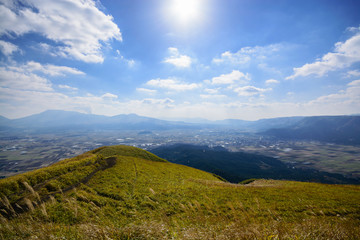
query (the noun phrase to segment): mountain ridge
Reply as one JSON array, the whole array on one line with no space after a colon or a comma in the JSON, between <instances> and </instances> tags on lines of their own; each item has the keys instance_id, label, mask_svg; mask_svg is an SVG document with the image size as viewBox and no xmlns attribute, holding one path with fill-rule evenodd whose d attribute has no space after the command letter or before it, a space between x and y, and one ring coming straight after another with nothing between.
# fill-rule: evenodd
<instances>
[{"instance_id":1,"label":"mountain ridge","mask_svg":"<svg viewBox=\"0 0 360 240\"><path fill-rule=\"evenodd\" d=\"M81 113L72 111L54 110L48 110L44 112L17 119L8 119L4 117L0 118L0 128L3 129L9 128L14 130L18 129L43 130L49 131L56 130L67 130L65 128L89 130L95 129L102 130L118 129L123 130L160 130L183 129L201 129L206 128L235 129L247 131L264 133L269 135L273 132L267 132L268 130L284 128L291 128L304 121L310 121L315 118L328 118L328 116L304 117L285 117L261 119L254 121L249 121L237 119L228 119L213 121L206 120L205 122L197 121L193 122L163 120L155 118L140 116L136 114L121 114L113 116L109 116ZM360 117L360 116L333 116L336 118Z\"/></svg>"},{"instance_id":2,"label":"mountain ridge","mask_svg":"<svg viewBox=\"0 0 360 240\"><path fill-rule=\"evenodd\" d=\"M137 130L148 129L152 130L154 129L183 128L187 128L192 127L188 124L180 122L170 122L153 118L145 117L134 114L122 114L110 117L101 115L87 114L72 111L52 110L47 110L47 111L22 118L6 121L8 122L0 122L2 128L9 127L13 129L18 129L20 130L25 129L41 131L45 131L82 130L86 131L99 129L100 130Z\"/></svg>"},{"instance_id":3,"label":"mountain ridge","mask_svg":"<svg viewBox=\"0 0 360 240\"><path fill-rule=\"evenodd\" d=\"M314 140L337 143L344 144L360 144L360 116L316 116L305 118L294 124L293 126L280 128L274 128L263 132L263 134L285 139L299 139Z\"/></svg>"}]
</instances>

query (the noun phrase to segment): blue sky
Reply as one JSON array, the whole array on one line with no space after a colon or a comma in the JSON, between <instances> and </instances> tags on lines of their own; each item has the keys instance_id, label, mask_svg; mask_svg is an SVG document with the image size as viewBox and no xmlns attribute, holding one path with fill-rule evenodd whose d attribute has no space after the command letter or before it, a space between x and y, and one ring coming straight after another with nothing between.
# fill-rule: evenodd
<instances>
[{"instance_id":1,"label":"blue sky","mask_svg":"<svg viewBox=\"0 0 360 240\"><path fill-rule=\"evenodd\" d=\"M68 110L109 116L130 113L164 119L205 118L213 120L232 118L251 120L270 117L356 114L360 113L360 1L310 0L294 1L276 0L272 1L262 0L122 0L118 1L108 0L97 1L89 0L0 0L0 115L10 118L19 118L51 109Z\"/></svg>"}]
</instances>

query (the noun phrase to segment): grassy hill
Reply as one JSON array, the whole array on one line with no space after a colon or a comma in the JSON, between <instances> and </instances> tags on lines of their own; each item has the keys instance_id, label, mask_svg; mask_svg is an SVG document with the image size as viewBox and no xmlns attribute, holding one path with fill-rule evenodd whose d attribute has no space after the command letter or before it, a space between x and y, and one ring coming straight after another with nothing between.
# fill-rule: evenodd
<instances>
[{"instance_id":1,"label":"grassy hill","mask_svg":"<svg viewBox=\"0 0 360 240\"><path fill-rule=\"evenodd\" d=\"M112 146L99 148L71 159L67 159L45 168L0 180L0 239L360 239L360 186L350 185L331 185L285 181L265 180L258 180L245 185L228 183L209 173L181 165L170 163L148 152L137 148L125 146Z\"/></svg>"}]
</instances>

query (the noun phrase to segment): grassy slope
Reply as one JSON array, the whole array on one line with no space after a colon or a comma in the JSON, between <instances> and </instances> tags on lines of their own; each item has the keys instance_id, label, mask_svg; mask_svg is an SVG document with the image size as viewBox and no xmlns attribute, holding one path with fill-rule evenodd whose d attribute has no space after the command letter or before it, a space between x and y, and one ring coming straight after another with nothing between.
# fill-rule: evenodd
<instances>
[{"instance_id":1,"label":"grassy slope","mask_svg":"<svg viewBox=\"0 0 360 240\"><path fill-rule=\"evenodd\" d=\"M232 239L298 239L360 239L360 186L346 185L330 185L284 181L258 180L247 185L239 185L222 182L211 174L185 166L170 163L150 153L136 148L123 146L116 146L97 149L72 159L65 160L46 168L0 180L0 192L2 199L0 206L1 213L6 217L0 217L0 239L59 239L63 237L70 239Z\"/></svg>"}]
</instances>

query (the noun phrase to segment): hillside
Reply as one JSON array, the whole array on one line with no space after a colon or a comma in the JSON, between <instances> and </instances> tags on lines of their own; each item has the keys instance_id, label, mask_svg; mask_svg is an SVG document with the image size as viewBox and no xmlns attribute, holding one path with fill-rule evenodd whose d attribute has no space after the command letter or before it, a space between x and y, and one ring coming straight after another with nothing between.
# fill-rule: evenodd
<instances>
[{"instance_id":1,"label":"hillside","mask_svg":"<svg viewBox=\"0 0 360 240\"><path fill-rule=\"evenodd\" d=\"M137 148L125 146L100 147L77 157L61 161L48 167L0 180L0 193L1 197L0 212L0 239L256 239L360 239L360 186L350 185L330 185L284 181L266 180L258 180L246 185L228 183L209 173L181 165L170 163L148 152Z\"/></svg>"},{"instance_id":2,"label":"hillside","mask_svg":"<svg viewBox=\"0 0 360 240\"><path fill-rule=\"evenodd\" d=\"M360 145L360 116L320 116L318 117L307 117L299 121L290 127L273 128L268 130L264 132L264 134L271 135L279 138L288 139L298 139L315 140L340 144L347 144Z\"/></svg>"}]
</instances>

